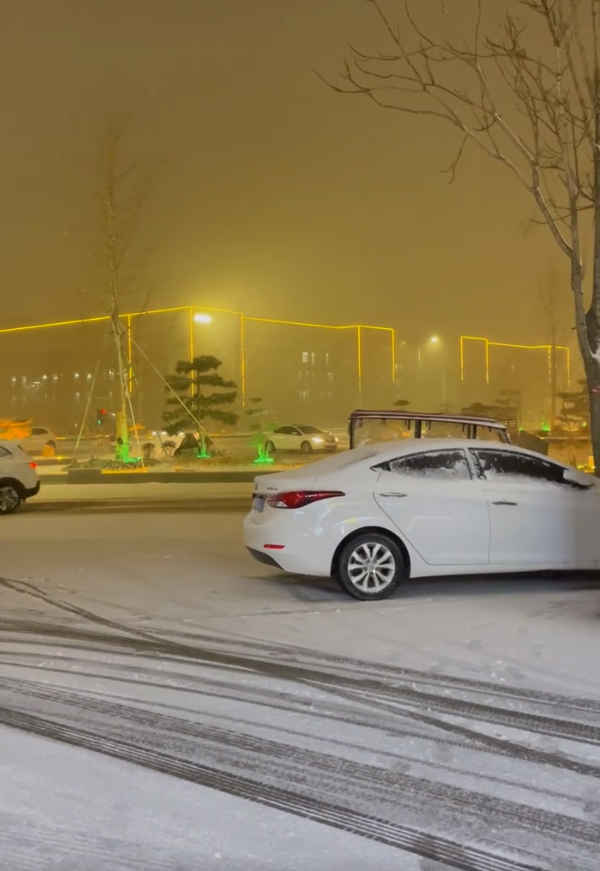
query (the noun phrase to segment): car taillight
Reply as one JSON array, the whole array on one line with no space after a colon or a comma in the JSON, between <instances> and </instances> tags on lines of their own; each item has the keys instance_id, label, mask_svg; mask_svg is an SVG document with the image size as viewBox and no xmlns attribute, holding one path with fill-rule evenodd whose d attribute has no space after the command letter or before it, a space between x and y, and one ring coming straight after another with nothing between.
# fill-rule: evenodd
<instances>
[{"instance_id":1,"label":"car taillight","mask_svg":"<svg viewBox=\"0 0 600 871\"><path fill-rule=\"evenodd\" d=\"M343 497L345 494L339 491L291 491L268 495L266 502L271 508L295 509L304 507L315 502L338 497Z\"/></svg>"},{"instance_id":2,"label":"car taillight","mask_svg":"<svg viewBox=\"0 0 600 871\"><path fill-rule=\"evenodd\" d=\"M33 461L29 463L29 465L32 469L36 469L37 467L37 463Z\"/></svg>"}]
</instances>

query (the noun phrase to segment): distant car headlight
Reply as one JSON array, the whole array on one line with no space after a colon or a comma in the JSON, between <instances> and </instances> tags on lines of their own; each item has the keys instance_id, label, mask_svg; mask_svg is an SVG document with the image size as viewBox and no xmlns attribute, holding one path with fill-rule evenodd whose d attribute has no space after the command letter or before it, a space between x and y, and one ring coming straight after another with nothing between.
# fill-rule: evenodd
<instances>
[{"instance_id":1,"label":"distant car headlight","mask_svg":"<svg viewBox=\"0 0 600 871\"><path fill-rule=\"evenodd\" d=\"M311 441L315 443L319 444L324 442L324 439L320 437L312 437Z\"/></svg>"}]
</instances>

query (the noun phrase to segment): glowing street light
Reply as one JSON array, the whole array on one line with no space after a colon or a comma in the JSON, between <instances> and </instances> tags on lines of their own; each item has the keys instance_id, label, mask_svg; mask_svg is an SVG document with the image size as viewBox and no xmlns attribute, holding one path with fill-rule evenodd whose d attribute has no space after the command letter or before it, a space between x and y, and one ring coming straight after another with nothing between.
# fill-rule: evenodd
<instances>
[{"instance_id":1,"label":"glowing street light","mask_svg":"<svg viewBox=\"0 0 600 871\"><path fill-rule=\"evenodd\" d=\"M207 324L211 323L212 319L210 315L201 313L196 313L194 316L194 320L196 323Z\"/></svg>"},{"instance_id":2,"label":"glowing street light","mask_svg":"<svg viewBox=\"0 0 600 871\"><path fill-rule=\"evenodd\" d=\"M446 363L444 353L444 347L438 335L433 335L421 345L418 347L417 356L417 361L418 379L421 380L422 349L434 346L440 346L440 351L436 353L438 357L441 370L441 384L442 408L446 403Z\"/></svg>"}]
</instances>

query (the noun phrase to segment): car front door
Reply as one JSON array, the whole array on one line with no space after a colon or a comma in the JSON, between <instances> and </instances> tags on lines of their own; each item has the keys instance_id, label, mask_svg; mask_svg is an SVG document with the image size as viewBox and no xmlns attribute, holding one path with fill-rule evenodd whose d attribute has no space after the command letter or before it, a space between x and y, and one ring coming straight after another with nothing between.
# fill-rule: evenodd
<instances>
[{"instance_id":1,"label":"car front door","mask_svg":"<svg viewBox=\"0 0 600 871\"><path fill-rule=\"evenodd\" d=\"M289 450L298 451L301 449L301 445L303 441L308 440L308 437L304 436L302 432L296 427L290 427L289 446Z\"/></svg>"},{"instance_id":2,"label":"car front door","mask_svg":"<svg viewBox=\"0 0 600 871\"><path fill-rule=\"evenodd\" d=\"M491 529L490 552L490 565L504 566L585 567L595 564L594 552L598 535L590 527L598 520L598 496L594 489L574 486L565 479L565 469L551 461L525 453L500 449L479 448L470 450L482 480L489 505Z\"/></svg>"},{"instance_id":3,"label":"car front door","mask_svg":"<svg viewBox=\"0 0 600 871\"><path fill-rule=\"evenodd\" d=\"M398 529L404 538L428 564L441 567L487 565L489 558L490 526L487 501L482 482L474 478L467 459L466 451L457 449L445 449L412 454L384 464L381 468L374 495L377 503Z\"/></svg>"}]
</instances>

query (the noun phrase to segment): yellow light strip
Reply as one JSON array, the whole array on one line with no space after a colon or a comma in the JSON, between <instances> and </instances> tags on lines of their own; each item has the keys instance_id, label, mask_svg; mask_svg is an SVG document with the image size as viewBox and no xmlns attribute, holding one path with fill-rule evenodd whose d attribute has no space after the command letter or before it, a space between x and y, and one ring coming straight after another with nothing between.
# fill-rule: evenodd
<instances>
[{"instance_id":1,"label":"yellow light strip","mask_svg":"<svg viewBox=\"0 0 600 871\"><path fill-rule=\"evenodd\" d=\"M361 331L361 327L357 325L357 365L358 387L358 393L359 405L362 405L362 354Z\"/></svg>"},{"instance_id":2,"label":"yellow light strip","mask_svg":"<svg viewBox=\"0 0 600 871\"><path fill-rule=\"evenodd\" d=\"M31 325L0 329L0 334L14 333L18 332L35 330L52 327L58 327L84 324L109 321L111 317L107 316L99 316L101 317L88 318L82 319Z\"/></svg>"},{"instance_id":3,"label":"yellow light strip","mask_svg":"<svg viewBox=\"0 0 600 871\"><path fill-rule=\"evenodd\" d=\"M490 380L490 370L489 349L491 346L496 347L503 347L524 350L546 350L549 356L551 353L552 345L530 345L513 343L497 342L493 342L484 337L469 336L461 335L459 339L460 373L460 381L464 382L465 376L464 341L477 341L485 343L485 367L486 383L489 384ZM570 386L571 378L570 348L566 346L560 346L556 345L554 349L566 352L567 381Z\"/></svg>"},{"instance_id":4,"label":"yellow light strip","mask_svg":"<svg viewBox=\"0 0 600 871\"><path fill-rule=\"evenodd\" d=\"M248 316L244 316L244 320L248 321L281 325L285 325L306 327L324 329L340 330L345 329L355 329L355 326L347 326L327 325L304 322L299 322L277 319L252 317Z\"/></svg>"}]
</instances>

